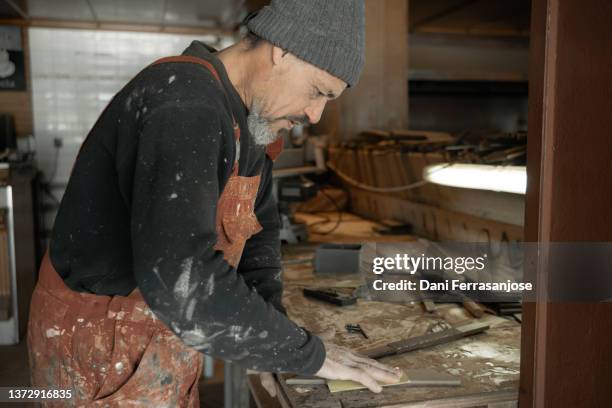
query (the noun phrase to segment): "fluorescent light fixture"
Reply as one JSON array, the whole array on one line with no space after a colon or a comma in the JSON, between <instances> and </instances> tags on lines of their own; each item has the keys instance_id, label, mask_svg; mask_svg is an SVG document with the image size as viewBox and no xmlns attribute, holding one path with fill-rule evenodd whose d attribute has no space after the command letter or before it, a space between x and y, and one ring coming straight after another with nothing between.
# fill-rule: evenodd
<instances>
[{"instance_id":1,"label":"fluorescent light fixture","mask_svg":"<svg viewBox=\"0 0 612 408\"><path fill-rule=\"evenodd\" d=\"M453 187L486 190L521 194L525 194L527 177L526 172L526 167L522 166L499 166L476 164L456 164L442 163L428 166L423 170L423 178L431 183Z\"/></svg>"}]
</instances>

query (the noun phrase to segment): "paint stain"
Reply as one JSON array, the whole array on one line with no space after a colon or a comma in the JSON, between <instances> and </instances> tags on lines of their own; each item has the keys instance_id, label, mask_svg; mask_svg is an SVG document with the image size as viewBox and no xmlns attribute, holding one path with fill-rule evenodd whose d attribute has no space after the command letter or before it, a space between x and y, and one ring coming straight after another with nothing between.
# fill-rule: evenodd
<instances>
[{"instance_id":1,"label":"paint stain","mask_svg":"<svg viewBox=\"0 0 612 408\"><path fill-rule=\"evenodd\" d=\"M60 330L56 327L54 327L46 330L46 337L48 338L52 338L60 335L61 334Z\"/></svg>"}]
</instances>

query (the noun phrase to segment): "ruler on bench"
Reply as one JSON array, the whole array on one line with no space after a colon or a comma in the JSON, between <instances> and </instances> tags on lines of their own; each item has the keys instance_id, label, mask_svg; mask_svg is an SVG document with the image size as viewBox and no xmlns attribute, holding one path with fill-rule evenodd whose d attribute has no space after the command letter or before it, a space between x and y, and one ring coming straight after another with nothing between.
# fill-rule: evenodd
<instances>
[{"instance_id":1,"label":"ruler on bench","mask_svg":"<svg viewBox=\"0 0 612 408\"><path fill-rule=\"evenodd\" d=\"M483 323L475 322L455 327L438 332L410 338L394 342L367 350L359 353L373 359L378 359L389 356L405 353L411 351L425 348L454 341L462 338L481 333L488 329L489 325Z\"/></svg>"}]
</instances>

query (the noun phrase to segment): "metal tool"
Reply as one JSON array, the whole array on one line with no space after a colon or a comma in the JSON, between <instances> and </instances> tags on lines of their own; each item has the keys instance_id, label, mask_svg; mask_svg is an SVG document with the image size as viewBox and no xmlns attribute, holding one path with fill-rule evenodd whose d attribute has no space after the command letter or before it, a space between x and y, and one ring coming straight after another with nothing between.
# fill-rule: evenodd
<instances>
[{"instance_id":1,"label":"metal tool","mask_svg":"<svg viewBox=\"0 0 612 408\"><path fill-rule=\"evenodd\" d=\"M365 339L369 339L369 338L363 329L360 325L361 324L352 324L350 323L345 325L346 330L350 333L358 333L362 335Z\"/></svg>"}]
</instances>

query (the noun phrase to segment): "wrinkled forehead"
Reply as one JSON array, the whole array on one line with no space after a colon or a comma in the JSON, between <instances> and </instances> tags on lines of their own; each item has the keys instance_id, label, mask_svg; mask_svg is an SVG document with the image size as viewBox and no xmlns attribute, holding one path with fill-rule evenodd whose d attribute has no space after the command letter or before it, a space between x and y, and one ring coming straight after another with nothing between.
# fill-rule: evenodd
<instances>
[{"instance_id":1,"label":"wrinkled forehead","mask_svg":"<svg viewBox=\"0 0 612 408\"><path fill-rule=\"evenodd\" d=\"M347 88L347 83L337 77L318 67L307 62L301 62L307 65L313 85L317 86L321 92L325 94L332 99L337 97Z\"/></svg>"}]
</instances>

